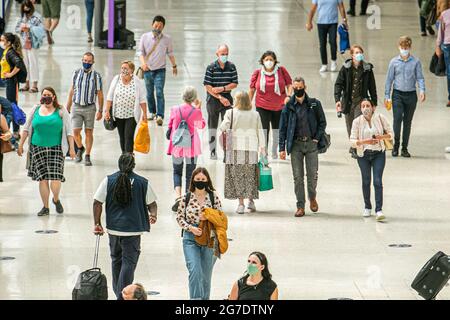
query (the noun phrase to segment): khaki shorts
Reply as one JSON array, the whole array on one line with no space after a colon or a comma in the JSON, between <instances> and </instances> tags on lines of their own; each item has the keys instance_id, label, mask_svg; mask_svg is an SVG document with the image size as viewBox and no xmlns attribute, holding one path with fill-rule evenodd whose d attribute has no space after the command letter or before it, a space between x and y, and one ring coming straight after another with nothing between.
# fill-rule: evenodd
<instances>
[{"instance_id":1,"label":"khaki shorts","mask_svg":"<svg viewBox=\"0 0 450 320\"><path fill-rule=\"evenodd\" d=\"M60 18L61 8L61 4L62 0L42 0L43 16L45 18L59 19Z\"/></svg>"},{"instance_id":2,"label":"khaki shorts","mask_svg":"<svg viewBox=\"0 0 450 320\"><path fill-rule=\"evenodd\" d=\"M90 105L86 106L81 106L77 104L74 104L71 111L71 120L73 129L78 129L83 128L83 122L85 129L93 129L94 127L96 111L96 107L95 104Z\"/></svg>"}]
</instances>

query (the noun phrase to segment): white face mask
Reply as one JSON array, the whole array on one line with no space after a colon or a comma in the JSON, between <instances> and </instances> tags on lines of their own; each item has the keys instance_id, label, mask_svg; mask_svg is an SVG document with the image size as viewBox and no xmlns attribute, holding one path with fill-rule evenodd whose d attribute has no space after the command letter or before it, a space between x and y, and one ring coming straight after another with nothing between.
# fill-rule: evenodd
<instances>
[{"instance_id":1,"label":"white face mask","mask_svg":"<svg viewBox=\"0 0 450 320\"><path fill-rule=\"evenodd\" d=\"M266 60L265 62L264 60L264 65L266 69L272 69L274 65L274 62L271 60Z\"/></svg>"},{"instance_id":2,"label":"white face mask","mask_svg":"<svg viewBox=\"0 0 450 320\"><path fill-rule=\"evenodd\" d=\"M409 55L410 50L406 49L401 49L400 47L400 52L401 56L404 56L405 57Z\"/></svg>"},{"instance_id":3,"label":"white face mask","mask_svg":"<svg viewBox=\"0 0 450 320\"><path fill-rule=\"evenodd\" d=\"M0 42L0 46L2 49L6 49L4 48L6 47L4 42Z\"/></svg>"},{"instance_id":4,"label":"white face mask","mask_svg":"<svg viewBox=\"0 0 450 320\"><path fill-rule=\"evenodd\" d=\"M373 112L371 108L363 108L362 112L365 117L367 117L371 116Z\"/></svg>"}]
</instances>

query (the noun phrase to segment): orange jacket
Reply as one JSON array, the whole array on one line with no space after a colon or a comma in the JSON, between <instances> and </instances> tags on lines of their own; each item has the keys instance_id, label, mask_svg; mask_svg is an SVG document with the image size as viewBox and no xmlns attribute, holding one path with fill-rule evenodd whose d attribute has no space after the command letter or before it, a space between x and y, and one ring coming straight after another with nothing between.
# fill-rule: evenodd
<instances>
[{"instance_id":1,"label":"orange jacket","mask_svg":"<svg viewBox=\"0 0 450 320\"><path fill-rule=\"evenodd\" d=\"M228 225L227 216L221 211L216 210L211 208L206 208L202 211L204 215L207 220L200 221L200 225L198 227L202 229L202 236L195 236L195 241L200 245L209 247L219 251L214 253L218 256L218 253L223 254L227 251L228 247L227 230ZM214 242L211 238L211 231L215 232L218 243L218 248L214 248Z\"/></svg>"}]
</instances>

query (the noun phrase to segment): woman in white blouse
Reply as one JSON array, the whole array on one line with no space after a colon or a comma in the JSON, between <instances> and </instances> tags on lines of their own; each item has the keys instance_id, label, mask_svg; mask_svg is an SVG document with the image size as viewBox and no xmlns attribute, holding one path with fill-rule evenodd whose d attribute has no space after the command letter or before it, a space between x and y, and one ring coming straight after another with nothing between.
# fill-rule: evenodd
<instances>
[{"instance_id":1,"label":"woman in white blouse","mask_svg":"<svg viewBox=\"0 0 450 320\"><path fill-rule=\"evenodd\" d=\"M137 125L141 121L146 121L147 117L146 89L142 80L134 76L135 64L130 61L123 61L121 67L121 74L114 77L108 92L105 114L105 120L109 120L112 116L116 122L119 135L122 153L129 152L133 152L135 130Z\"/></svg>"},{"instance_id":2,"label":"woman in white blouse","mask_svg":"<svg viewBox=\"0 0 450 320\"><path fill-rule=\"evenodd\" d=\"M385 154L386 147L385 140L392 140L394 135L390 125L385 117L381 114L375 113L375 108L370 100L364 98L361 103L361 109L362 115L357 118L353 121L350 139L352 147L356 148L358 156L358 164L360 168L362 179L362 185L365 207L363 214L364 217L370 217L372 208L370 193L371 173L373 170L373 183L375 191L375 196L376 206L375 211L377 221L385 220L385 217L382 211L383 199L383 192L382 177L385 166L386 155Z\"/></svg>"},{"instance_id":3,"label":"woman in white blouse","mask_svg":"<svg viewBox=\"0 0 450 320\"><path fill-rule=\"evenodd\" d=\"M263 128L260 116L258 112L252 109L251 101L247 92L242 91L235 94L235 105L233 109L227 111L219 130L224 133L231 128L232 136L230 150L226 152L225 179L225 198L232 200L238 199L239 203L236 212L243 215L245 211L244 199L249 199L248 205L247 209L251 212L257 211L253 200L258 198L259 175L258 162L258 151L262 156L266 156L265 146L266 142Z\"/></svg>"}]
</instances>

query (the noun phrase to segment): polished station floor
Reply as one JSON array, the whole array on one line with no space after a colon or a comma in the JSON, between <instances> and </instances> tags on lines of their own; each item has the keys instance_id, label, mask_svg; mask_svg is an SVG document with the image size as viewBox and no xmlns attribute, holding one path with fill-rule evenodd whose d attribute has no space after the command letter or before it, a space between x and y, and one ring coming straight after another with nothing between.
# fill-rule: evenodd
<instances>
[{"instance_id":1,"label":"polished station floor","mask_svg":"<svg viewBox=\"0 0 450 320\"><path fill-rule=\"evenodd\" d=\"M152 17L159 13L167 18L166 34L173 36L179 76L166 75L166 119L172 106L179 103L182 88L187 85L197 86L203 100L203 111L206 118L205 93L202 85L205 68L212 61L217 44L226 43L230 46L230 59L238 66L240 90L247 90L252 71L258 67L258 59L265 50L273 49L292 76L302 75L306 80L308 94L322 101L328 121L327 131L332 135L332 148L320 157L318 192L319 213L293 218L296 207L290 161L272 160L275 190L259 194L256 213L236 215L237 202L224 200L224 210L229 218L230 250L214 265L212 299L226 299L233 283L245 272L248 254L257 249L268 256L273 279L278 283L281 299L325 299L334 298L369 299L420 299L409 285L424 263L438 250L450 253L450 157L443 152L450 143L450 108L445 108L447 91L445 78L437 78L427 70L436 37L420 37L417 2L409 0L372 2L380 14L379 29L371 29L373 17L349 17L351 41L364 47L367 60L374 64L381 112L392 122L392 114L382 107L385 75L390 59L398 54L397 40L400 35L410 35L413 40L412 54L422 59L427 89L427 102L418 105L413 124L410 146L411 159L388 157L384 177L384 210L387 220L383 224L362 216L363 204L360 173L356 161L350 157L344 119L336 117L333 90L337 73L319 74L320 61L316 25L311 33L305 30L306 16L310 6L310 0L187 1L179 0L140 0L127 2L127 27L135 32L137 42L143 32L149 31ZM49 217L40 218L35 215L42 208L37 185L26 176L25 159L11 153L5 156L4 183L0 184L0 256L16 258L12 260L0 260L0 299L69 299L77 275L92 265L95 240L93 233L92 205L94 192L102 179L116 170L120 151L117 133L105 131L101 122L97 122L91 168L67 160L61 199L66 211L58 216L53 206ZM148 178L158 197L159 217L151 232L142 237L142 250L135 276L153 295L149 299L188 299L188 274L185 266L179 228L170 209L174 201L171 158L166 155L165 125L157 128L153 121L150 126L152 142L151 153L147 155L138 154L136 171ZM134 51L105 50L88 45L84 20L86 11L81 6L81 29L68 28L72 6L82 2L74 0L64 0L62 22L54 34L56 44L49 48L46 43L39 51L40 73L39 87L54 86L62 103L66 101L73 70L81 66L81 54L92 49L96 56L95 68L102 73L107 88L125 58L137 61ZM207 149L207 131L202 131L205 152L198 162L210 170L219 193L223 196L224 166L221 161L210 161ZM111 283L111 269L107 236L101 239L99 265ZM38 100L38 94L20 93L19 102L27 112ZM14 3L7 29L12 30L18 15L18 8ZM445 287L437 298L450 299L450 288ZM37 230L57 230L55 234L38 234ZM339 67L348 56L338 55ZM110 289L110 300L115 297Z\"/></svg>"}]
</instances>

